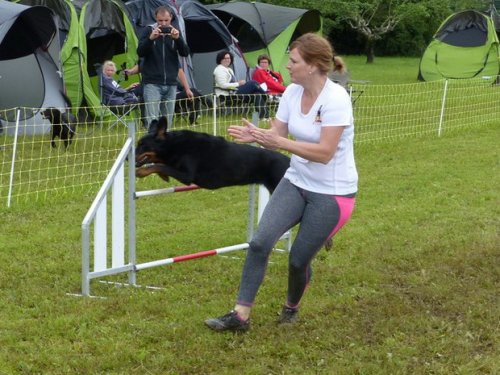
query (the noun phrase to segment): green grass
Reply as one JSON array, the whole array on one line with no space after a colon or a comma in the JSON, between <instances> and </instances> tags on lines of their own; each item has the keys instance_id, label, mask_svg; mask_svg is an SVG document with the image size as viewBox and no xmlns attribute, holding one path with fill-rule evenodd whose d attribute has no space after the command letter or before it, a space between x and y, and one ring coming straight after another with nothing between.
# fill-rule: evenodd
<instances>
[{"instance_id":1,"label":"green grass","mask_svg":"<svg viewBox=\"0 0 500 375\"><path fill-rule=\"evenodd\" d=\"M20 204L2 212L0 297L0 373L11 374L202 374L496 374L500 369L498 318L499 252L498 150L498 125L436 137L403 140L399 142L360 145L356 148L361 188L352 220L336 237L333 252L321 252L314 263L314 279L303 301L300 322L288 328L275 326L276 315L285 297L287 261L285 254L273 253L264 285L258 295L251 331L244 335L217 334L203 327L203 319L226 312L234 303L244 254L235 258L212 257L139 272L137 283L165 288L153 291L142 288L118 288L92 281L92 293L106 299L80 298L65 295L80 291L80 223L93 197L77 197L49 203ZM139 262L242 242L245 238L247 188L229 188L222 191L200 191L145 199L137 201ZM160 183L149 179L141 180L139 189ZM108 280L127 281L122 276Z\"/></svg>"},{"instance_id":2,"label":"green grass","mask_svg":"<svg viewBox=\"0 0 500 375\"><path fill-rule=\"evenodd\" d=\"M91 283L92 294L103 298L72 297L66 294L81 292L81 223L96 193L69 191L51 194L50 183L42 199L20 199L10 209L0 206L2 229L0 236L0 374L297 374L496 374L500 372L499 330L500 222L498 138L500 123L463 120L463 125L438 137L417 127L415 134L356 144L356 157L360 178L359 194L353 218L336 237L332 252L321 251L315 260L313 280L303 300L299 323L289 327L279 327L274 323L286 293L287 254L273 253L253 314L252 328L247 334L215 333L203 326L203 319L227 312L234 303L245 253L240 252L145 270L137 274L138 284L162 287L156 290L105 285L95 280ZM246 241L247 187L234 187L216 191L199 191L138 199L137 204L137 261L145 262ZM365 65L363 57L346 56L353 78L380 84L416 82L418 59L376 59L373 65ZM80 138L64 157L88 160L84 164L112 159L124 134L117 131L98 145L88 145ZM35 143L21 151L24 159L44 149L45 162L40 165L56 183L64 181L64 163L44 144ZM357 113L358 134L370 141L370 111ZM449 99L470 113L478 98L456 94ZM157 177L137 181L138 191L166 186ZM368 89L354 110L370 107L373 96ZM396 109L386 111L405 117L409 107L397 109L398 98L391 99ZM126 282L126 276L106 277L109 281ZM460 115L454 110L448 121L460 122ZM70 174L89 173L82 166ZM419 95L411 104L418 108ZM87 182L95 187L94 176ZM93 156L86 149L98 150Z\"/></svg>"},{"instance_id":3,"label":"green grass","mask_svg":"<svg viewBox=\"0 0 500 375\"><path fill-rule=\"evenodd\" d=\"M369 81L370 84L387 84L416 83L419 69L419 65L420 59L412 57L375 57L374 62L369 64L366 63L366 56L354 55L343 56L352 80Z\"/></svg>"}]
</instances>

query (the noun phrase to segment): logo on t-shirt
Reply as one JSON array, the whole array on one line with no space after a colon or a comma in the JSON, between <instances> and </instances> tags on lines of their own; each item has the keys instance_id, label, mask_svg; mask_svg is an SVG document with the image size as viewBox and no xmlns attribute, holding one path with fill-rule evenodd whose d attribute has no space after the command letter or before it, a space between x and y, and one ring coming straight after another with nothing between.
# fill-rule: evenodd
<instances>
[{"instance_id":1,"label":"logo on t-shirt","mask_svg":"<svg viewBox=\"0 0 500 375\"><path fill-rule=\"evenodd\" d=\"M317 124L321 125L322 121L321 118L321 114L322 104L318 109L318 110L315 117L314 123Z\"/></svg>"}]
</instances>

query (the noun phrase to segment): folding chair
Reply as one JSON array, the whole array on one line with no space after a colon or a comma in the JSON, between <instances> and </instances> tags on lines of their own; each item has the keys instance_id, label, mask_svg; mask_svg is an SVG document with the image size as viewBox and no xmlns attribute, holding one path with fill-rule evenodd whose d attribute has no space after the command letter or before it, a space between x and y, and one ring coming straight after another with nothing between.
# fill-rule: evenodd
<instances>
[{"instance_id":1,"label":"folding chair","mask_svg":"<svg viewBox=\"0 0 500 375\"><path fill-rule=\"evenodd\" d=\"M360 80L349 80L347 84L347 88L346 88L351 98L352 104L354 105L358 99L362 96L365 91L364 86L368 84L369 82L370 81Z\"/></svg>"},{"instance_id":2,"label":"folding chair","mask_svg":"<svg viewBox=\"0 0 500 375\"><path fill-rule=\"evenodd\" d=\"M96 71L98 75L99 92L100 102L101 106L99 112L99 116L101 127L102 127L105 118L110 118L109 123L109 129L119 124L121 124L126 127L128 127L128 123L130 122L132 115L135 110L139 110L139 103L133 103L121 105L110 105L104 102L104 84L103 80L104 80L102 68L102 64L95 64ZM135 121L134 117L131 121Z\"/></svg>"}]
</instances>

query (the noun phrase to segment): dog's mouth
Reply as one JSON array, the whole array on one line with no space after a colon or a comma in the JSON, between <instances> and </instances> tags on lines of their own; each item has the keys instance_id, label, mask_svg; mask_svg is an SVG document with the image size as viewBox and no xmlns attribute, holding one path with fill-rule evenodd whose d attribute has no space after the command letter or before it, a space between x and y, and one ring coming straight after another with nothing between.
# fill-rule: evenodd
<instances>
[{"instance_id":1,"label":"dog's mouth","mask_svg":"<svg viewBox=\"0 0 500 375\"><path fill-rule=\"evenodd\" d=\"M156 156L154 152L146 152L136 156L136 162L135 164L136 168L135 173L136 177L142 178L150 175L154 173L158 173L163 180L169 181L168 176L163 171L165 164L161 163Z\"/></svg>"},{"instance_id":2,"label":"dog's mouth","mask_svg":"<svg viewBox=\"0 0 500 375\"><path fill-rule=\"evenodd\" d=\"M138 168L145 166L149 164L152 164L149 157L148 156L143 154L137 157L136 156L136 161L135 165L137 169Z\"/></svg>"},{"instance_id":3,"label":"dog's mouth","mask_svg":"<svg viewBox=\"0 0 500 375\"><path fill-rule=\"evenodd\" d=\"M156 156L157 155L153 152L144 152L144 153L137 155L135 164L136 168L145 168L150 167L154 165L164 165L160 161Z\"/></svg>"},{"instance_id":4,"label":"dog's mouth","mask_svg":"<svg viewBox=\"0 0 500 375\"><path fill-rule=\"evenodd\" d=\"M148 165L154 164L156 159L154 153L152 152L145 152L140 154L136 155L136 161L135 165L137 168L142 167Z\"/></svg>"}]
</instances>

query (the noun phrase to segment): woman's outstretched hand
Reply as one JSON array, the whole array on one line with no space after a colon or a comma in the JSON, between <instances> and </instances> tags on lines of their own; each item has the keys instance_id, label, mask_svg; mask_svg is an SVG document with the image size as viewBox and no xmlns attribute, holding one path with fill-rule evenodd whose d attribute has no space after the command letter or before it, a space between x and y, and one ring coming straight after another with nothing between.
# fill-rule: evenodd
<instances>
[{"instance_id":1,"label":"woman's outstretched hand","mask_svg":"<svg viewBox=\"0 0 500 375\"><path fill-rule=\"evenodd\" d=\"M257 129L257 127L249 121L244 118L242 120L243 124L242 126L238 125L233 125L229 126L228 131L229 135L234 138L237 142L248 143L257 142L251 132L252 129Z\"/></svg>"},{"instance_id":2,"label":"woman's outstretched hand","mask_svg":"<svg viewBox=\"0 0 500 375\"><path fill-rule=\"evenodd\" d=\"M266 129L255 127L251 128L248 130L251 136L253 137L254 141L258 143L265 148L275 150L279 148L279 143L280 137L277 131L274 127L273 120L271 120L271 129Z\"/></svg>"},{"instance_id":3,"label":"woman's outstretched hand","mask_svg":"<svg viewBox=\"0 0 500 375\"><path fill-rule=\"evenodd\" d=\"M266 129L260 128L256 126L246 119L242 118L243 126L233 125L229 126L228 131L229 135L234 138L237 142L246 143L250 143L255 142L268 149L279 149L279 141L280 137L276 129L273 128L273 123L271 119L271 129Z\"/></svg>"}]
</instances>

